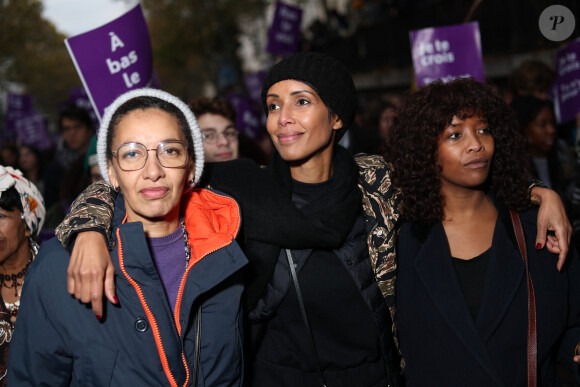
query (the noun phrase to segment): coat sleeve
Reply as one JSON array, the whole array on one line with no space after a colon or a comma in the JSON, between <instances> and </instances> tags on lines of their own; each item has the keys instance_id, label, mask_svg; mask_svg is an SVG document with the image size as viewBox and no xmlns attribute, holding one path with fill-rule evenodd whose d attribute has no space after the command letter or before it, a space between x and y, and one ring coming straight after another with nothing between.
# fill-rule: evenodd
<instances>
[{"instance_id":1,"label":"coat sleeve","mask_svg":"<svg viewBox=\"0 0 580 387\"><path fill-rule=\"evenodd\" d=\"M67 249L77 234L84 231L97 231L102 233L108 241L110 236L116 193L111 186L102 181L92 184L82 192L76 200L72 203L70 212L66 216L62 223L56 229L56 236L65 248Z\"/></svg>"},{"instance_id":2,"label":"coat sleeve","mask_svg":"<svg viewBox=\"0 0 580 387\"><path fill-rule=\"evenodd\" d=\"M568 298L569 306L568 323L567 328L562 337L558 354L558 361L565 365L572 373L576 381L580 383L580 365L573 362L573 358L576 346L580 344L580 260L577 252L573 247L566 261L567 265L565 267L568 283Z\"/></svg>"},{"instance_id":3,"label":"coat sleeve","mask_svg":"<svg viewBox=\"0 0 580 387\"><path fill-rule=\"evenodd\" d=\"M53 271L46 265L52 260L64 259L57 254L50 254L49 249L42 249L37 258L31 265L26 274L15 330L9 350L7 382L8 386L68 386L71 381L73 362L67 347L67 330L53 318L61 312L57 306L59 297L54 290L55 281L65 281L61 278L54 278ZM59 246L55 239L48 243Z\"/></svg>"}]
</instances>

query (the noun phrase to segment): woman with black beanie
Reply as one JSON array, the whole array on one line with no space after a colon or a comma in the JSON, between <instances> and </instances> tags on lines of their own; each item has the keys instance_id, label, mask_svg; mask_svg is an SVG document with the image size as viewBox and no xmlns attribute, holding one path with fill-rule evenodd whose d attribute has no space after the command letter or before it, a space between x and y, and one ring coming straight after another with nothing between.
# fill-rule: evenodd
<instances>
[{"instance_id":1,"label":"woman with black beanie","mask_svg":"<svg viewBox=\"0 0 580 387\"><path fill-rule=\"evenodd\" d=\"M343 148L336 145L344 132L352 124L357 106L356 91L350 74L342 63L322 53L299 53L286 58L272 67L263 84L262 101L267 117L267 129L277 150L270 165L262 168L247 159L209 165L205 172L209 185L231 195L239 202L244 219L243 234L239 239L250 263L245 274L247 323L248 384L254 386L375 386L402 385L399 353L394 340L394 291L396 268L394 247L399 201L391 186L387 164L381 156L358 155L354 158ZM93 301L93 308L100 308L102 280L107 267L106 293L109 300L114 300L114 291L107 264L98 252L104 245L98 233L84 233L78 237L69 269L69 291L85 302ZM100 217L95 221L95 204L109 206L112 200L105 187L93 185L85 195L93 195L78 201L80 205L59 229L60 240L65 244L69 243L71 234L86 230L101 231L109 221ZM557 207L556 223L564 225L557 232L565 236L569 226L562 216L561 204L550 201L552 208ZM554 197L552 192L538 189L538 193ZM567 240L559 245L567 252ZM92 269L97 274L80 275Z\"/></svg>"}]
</instances>

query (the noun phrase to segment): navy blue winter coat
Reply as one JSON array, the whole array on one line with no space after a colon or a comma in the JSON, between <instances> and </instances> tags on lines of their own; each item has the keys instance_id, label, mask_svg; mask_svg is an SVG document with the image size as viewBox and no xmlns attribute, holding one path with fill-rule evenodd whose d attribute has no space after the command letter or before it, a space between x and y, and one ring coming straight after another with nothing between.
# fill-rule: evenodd
<instances>
[{"instance_id":1,"label":"navy blue winter coat","mask_svg":"<svg viewBox=\"0 0 580 387\"><path fill-rule=\"evenodd\" d=\"M46 243L29 269L24 287L19 314L9 356L8 385L37 385L56 386L69 385L130 386L192 386L195 342L195 313L200 302L202 308L201 339L201 363L198 386L241 386L243 379L241 295L243 288L240 270L248 261L234 239L239 229L241 220L239 208L232 198L199 188L182 200L191 249L191 259L180 288L174 314L168 301L153 260L149 252L141 222L119 224L125 215L121 195L117 200L115 210L115 226L111 245L111 255L115 270L116 290L120 305L107 304L102 321L98 321L91 310L67 293L66 282L69 254L55 238Z\"/></svg>"}]
</instances>

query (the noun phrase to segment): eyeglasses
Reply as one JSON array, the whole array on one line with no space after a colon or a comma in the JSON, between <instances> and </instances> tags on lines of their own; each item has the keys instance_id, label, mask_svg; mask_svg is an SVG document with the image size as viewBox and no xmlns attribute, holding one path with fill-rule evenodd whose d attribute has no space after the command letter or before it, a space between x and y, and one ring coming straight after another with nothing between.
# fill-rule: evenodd
<instances>
[{"instance_id":1,"label":"eyeglasses","mask_svg":"<svg viewBox=\"0 0 580 387\"><path fill-rule=\"evenodd\" d=\"M118 146L116 152L111 153L116 159L119 166L123 171L133 171L142 169L145 165L147 161L149 151L156 151L156 155L159 162L163 167L170 168L179 168L185 166L188 160L188 144L183 141L174 140L168 141L160 142L156 148L152 149L147 149L142 143L133 142L122 144Z\"/></svg>"},{"instance_id":2,"label":"eyeglasses","mask_svg":"<svg viewBox=\"0 0 580 387\"><path fill-rule=\"evenodd\" d=\"M237 141L239 133L237 129L233 128L229 128L222 132L223 133L219 133L214 129L208 129L202 130L202 138L204 142L212 144L216 142L221 134L230 142Z\"/></svg>"}]
</instances>

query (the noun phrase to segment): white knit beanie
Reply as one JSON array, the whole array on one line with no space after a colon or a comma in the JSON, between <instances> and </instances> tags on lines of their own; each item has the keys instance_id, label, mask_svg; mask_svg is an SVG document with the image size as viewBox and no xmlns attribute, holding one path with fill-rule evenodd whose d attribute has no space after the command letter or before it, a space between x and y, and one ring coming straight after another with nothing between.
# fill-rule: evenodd
<instances>
[{"instance_id":1,"label":"white knit beanie","mask_svg":"<svg viewBox=\"0 0 580 387\"><path fill-rule=\"evenodd\" d=\"M178 98L162 90L149 88L142 88L129 91L121 95L110 105L105 109L105 113L101 123L98 135L97 146L98 163L102 175L107 183L111 184L109 179L106 150L107 134L112 116L124 103L134 98L141 97L154 97L167 102L177 107L183 114L188 124L192 135L195 157L195 173L192 187L198 183L201 177L204 165L204 154L203 143L200 128L194 115L187 105Z\"/></svg>"}]
</instances>

